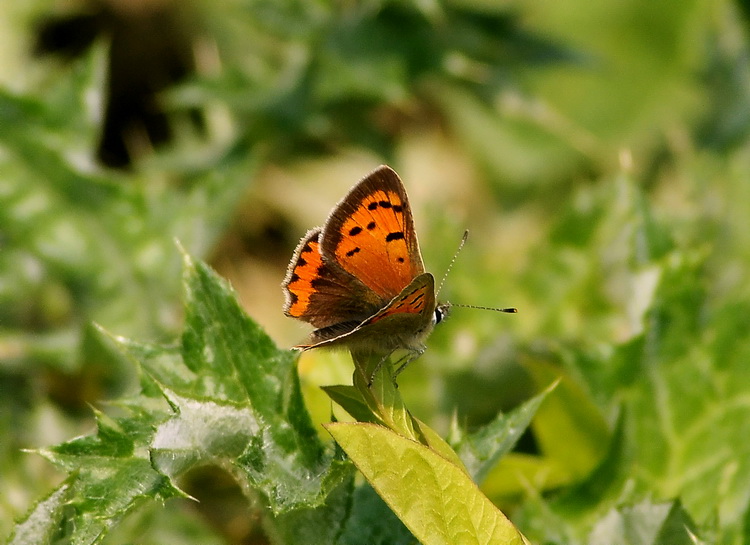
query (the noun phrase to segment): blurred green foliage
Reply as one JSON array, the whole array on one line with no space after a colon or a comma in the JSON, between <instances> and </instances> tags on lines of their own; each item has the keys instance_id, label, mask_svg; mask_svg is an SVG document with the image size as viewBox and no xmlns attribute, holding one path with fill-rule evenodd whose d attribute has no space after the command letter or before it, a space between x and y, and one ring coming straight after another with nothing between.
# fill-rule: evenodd
<instances>
[{"instance_id":1,"label":"blurred green foliage","mask_svg":"<svg viewBox=\"0 0 750 545\"><path fill-rule=\"evenodd\" d=\"M218 5L197 0L192 6L196 45L215 52L214 67L162 97L170 115L198 106L207 114L208 135L203 139L175 121L175 140L169 148L144 157L129 171L110 172L93 163L106 70L106 41L97 42L81 59L65 64L25 57L34 21L54 8L49 1L9 2L0 15L4 69L0 69L0 455L0 536L11 535L14 520L37 508L14 535L59 536L55 517L88 510L69 501L77 484L25 449L41 448L61 468L80 467L82 457L105 472L112 457L128 459L110 511L125 518L107 538L113 542L301 542L292 529L323 521L296 511L271 520L216 474L200 509L181 499L128 511L126 503L181 494L158 476L171 456L149 460L139 452L171 409L160 393L161 380L177 381L182 370L178 356L162 349L182 330L179 242L193 256L212 258L244 201L248 216L263 217L274 188L253 186L270 172L284 171L322 192L329 181L312 177L309 165L333 166L359 156L362 175L379 162L387 162L401 173L421 222L417 225L426 262L439 277L467 225L473 232L441 295L457 302L518 306L517 317L459 310L431 336L427 353L400 377L401 393L418 417L447 431L452 418L457 445L466 425L487 441L499 410L508 411L559 379L514 451L483 471L483 488L533 543L689 543L691 533L704 543L742 544L750 540L749 296L750 230L750 80L747 6L741 2L486 2L481 0L325 2L235 0ZM357 520L342 528L335 543L356 543L357 529L388 525L392 542L408 542L408 534L367 488L354 494ZM295 237L313 226L282 209L284 251L291 255ZM309 508L329 491L331 506L350 497L336 480L304 496ZM206 372L201 395L210 406L221 374ZM269 505L279 480L258 484L258 505ZM309 393L302 383L311 412L326 415L331 405ZM140 402L103 408L101 402L133 395L141 387ZM200 475L194 474L180 485L200 498ZM211 460L210 444L180 454ZM102 335L94 324L138 343ZM304 459L331 462L321 449ZM261 232L256 244L279 245ZM285 264L269 260L282 279ZM461 199L428 200L444 193ZM327 353L312 360L324 367Z\"/></svg>"}]
</instances>

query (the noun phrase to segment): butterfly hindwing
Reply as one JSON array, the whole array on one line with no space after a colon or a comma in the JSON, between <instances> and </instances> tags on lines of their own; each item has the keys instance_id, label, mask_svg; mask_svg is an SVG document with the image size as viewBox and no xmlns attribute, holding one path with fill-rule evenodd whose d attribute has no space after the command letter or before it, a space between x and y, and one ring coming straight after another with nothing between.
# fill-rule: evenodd
<instances>
[{"instance_id":1,"label":"butterfly hindwing","mask_svg":"<svg viewBox=\"0 0 750 545\"><path fill-rule=\"evenodd\" d=\"M430 273L423 273L417 277L396 297L385 307L374 315L363 322L362 326L374 324L394 315L409 315L417 318L419 322L427 323L432 321L436 305L434 279Z\"/></svg>"},{"instance_id":2,"label":"butterfly hindwing","mask_svg":"<svg viewBox=\"0 0 750 545\"><path fill-rule=\"evenodd\" d=\"M321 229L317 228L308 232L299 243L292 258L286 277L282 284L286 298L284 309L285 315L303 320L318 328L325 328L346 322L353 322L352 328L358 323L376 313L386 303L359 281L333 263L326 262L320 252L319 240Z\"/></svg>"},{"instance_id":3,"label":"butterfly hindwing","mask_svg":"<svg viewBox=\"0 0 750 545\"><path fill-rule=\"evenodd\" d=\"M386 166L381 166L357 184L341 202L335 207L326 224L320 238L322 255L334 261L342 269L358 279L366 286L387 301L394 297L417 276L423 273L424 269L407 196L401 180L393 170Z\"/></svg>"},{"instance_id":4,"label":"butterfly hindwing","mask_svg":"<svg viewBox=\"0 0 750 545\"><path fill-rule=\"evenodd\" d=\"M352 350L363 350L376 353L389 353L397 349L402 348L418 351L422 348L423 340L431 331L435 323L434 317L436 305L434 283L434 277L429 273L423 273L414 279L382 309L350 330L337 331L336 326L317 330L313 334L312 343L303 348L313 348L327 346L345 345Z\"/></svg>"}]
</instances>

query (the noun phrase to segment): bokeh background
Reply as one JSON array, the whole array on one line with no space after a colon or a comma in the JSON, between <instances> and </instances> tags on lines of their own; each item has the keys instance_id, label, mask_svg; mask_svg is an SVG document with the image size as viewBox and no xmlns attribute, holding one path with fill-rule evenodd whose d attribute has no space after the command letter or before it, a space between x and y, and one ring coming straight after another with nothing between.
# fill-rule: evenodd
<instances>
[{"instance_id":1,"label":"bokeh background","mask_svg":"<svg viewBox=\"0 0 750 545\"><path fill-rule=\"evenodd\" d=\"M517 451L502 461L483 488L535 543L593 543L618 506L679 499L706 542L743 543L750 539L750 361L748 267L750 256L750 5L739 0L557 2L465 0L434 2L369 0L357 2L229 0L223 2L6 0L0 8L0 438L0 535L65 477L41 458L25 452L92 430L92 405L99 408L137 387L133 366L97 342L92 323L124 337L169 343L181 325L180 245L230 280L247 312L285 348L305 338L309 328L283 316L280 284L299 236L324 221L330 209L358 179L383 162L397 170L407 186L428 271L442 278L466 228L472 232L439 297L458 303L520 308L515 316L459 308L430 338L427 353L400 376L401 391L414 414L447 434L454 422L473 429L560 379ZM194 475L192 491L212 490L202 505L173 501L123 528L119 539L158 543L178 534L188 542L264 543L258 517L221 473ZM327 421L332 406L317 386L350 381L351 365L343 354L306 353L299 365L308 405L316 421Z\"/></svg>"}]
</instances>

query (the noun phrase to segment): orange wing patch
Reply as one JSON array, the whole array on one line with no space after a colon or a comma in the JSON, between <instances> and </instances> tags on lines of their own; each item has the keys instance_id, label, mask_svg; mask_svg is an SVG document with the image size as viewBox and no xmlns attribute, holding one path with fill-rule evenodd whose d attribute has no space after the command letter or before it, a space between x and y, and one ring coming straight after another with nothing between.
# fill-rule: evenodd
<instances>
[{"instance_id":1,"label":"orange wing patch","mask_svg":"<svg viewBox=\"0 0 750 545\"><path fill-rule=\"evenodd\" d=\"M413 278L415 273L410 255L407 237L414 237L413 232L409 233L404 214L404 206L400 196L395 191L377 190L361 201L356 209L341 225L340 237L334 251L337 262L346 270L357 277L375 291L388 297L396 296Z\"/></svg>"},{"instance_id":2,"label":"orange wing patch","mask_svg":"<svg viewBox=\"0 0 750 545\"><path fill-rule=\"evenodd\" d=\"M310 305L310 297L318 291L313 286L313 281L319 276L318 271L323 264L318 241L320 230L319 228L310 231L301 241L296 250L292 260L293 266L291 266L283 283L287 296L284 311L286 315L297 318L303 318Z\"/></svg>"}]
</instances>

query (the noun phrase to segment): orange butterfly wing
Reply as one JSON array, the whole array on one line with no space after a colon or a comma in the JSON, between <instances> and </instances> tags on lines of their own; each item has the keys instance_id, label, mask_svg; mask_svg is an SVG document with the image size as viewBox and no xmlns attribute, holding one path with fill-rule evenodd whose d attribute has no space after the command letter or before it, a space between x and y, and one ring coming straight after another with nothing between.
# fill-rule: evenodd
<instances>
[{"instance_id":1,"label":"orange butterfly wing","mask_svg":"<svg viewBox=\"0 0 750 545\"><path fill-rule=\"evenodd\" d=\"M321 229L317 228L310 231L302 238L295 251L285 278L282 284L286 297L284 311L286 315L306 321L318 328L324 328L344 322L354 322L351 327L376 313L386 302L377 296L355 278L339 268L333 263L326 263L321 255L319 239Z\"/></svg>"},{"instance_id":2,"label":"orange butterfly wing","mask_svg":"<svg viewBox=\"0 0 750 545\"><path fill-rule=\"evenodd\" d=\"M320 232L320 227L310 231L302 238L295 251L285 278L282 284L286 298L284 309L286 315L300 319L304 318L310 306L311 296L317 291L313 286L313 281L317 277L319 268L322 264L322 258L320 254L318 240Z\"/></svg>"},{"instance_id":3,"label":"orange butterfly wing","mask_svg":"<svg viewBox=\"0 0 750 545\"><path fill-rule=\"evenodd\" d=\"M381 166L357 184L333 210L320 236L321 254L327 259L335 261L342 269L358 279L366 286L386 301L390 301L417 276L425 271L413 223L413 219L405 189L398 175L387 166Z\"/></svg>"}]
</instances>

